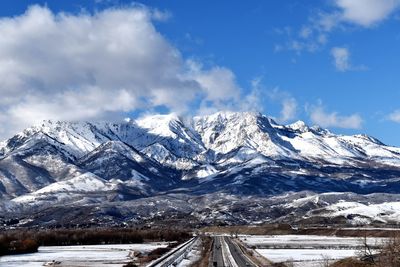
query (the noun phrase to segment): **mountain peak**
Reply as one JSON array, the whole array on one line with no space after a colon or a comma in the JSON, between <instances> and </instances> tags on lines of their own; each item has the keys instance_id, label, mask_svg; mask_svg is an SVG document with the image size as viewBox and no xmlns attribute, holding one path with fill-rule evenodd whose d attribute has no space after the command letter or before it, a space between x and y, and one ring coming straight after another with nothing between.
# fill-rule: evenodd
<instances>
[{"instance_id":1,"label":"mountain peak","mask_svg":"<svg viewBox=\"0 0 400 267\"><path fill-rule=\"evenodd\" d=\"M304 121L299 120L291 124L287 125L287 127L292 129L296 131L305 132L309 130L309 128Z\"/></svg>"},{"instance_id":2,"label":"mountain peak","mask_svg":"<svg viewBox=\"0 0 400 267\"><path fill-rule=\"evenodd\" d=\"M217 112L212 114L200 116L196 116L195 115L194 120L199 120L218 121L222 121L238 119L248 119L252 118L254 119L258 117L262 116L261 113L257 112L245 112L225 111L219 111Z\"/></svg>"},{"instance_id":3,"label":"mountain peak","mask_svg":"<svg viewBox=\"0 0 400 267\"><path fill-rule=\"evenodd\" d=\"M165 195L186 192L195 195L221 193L241 195L253 195L269 196L283 193L304 191L330 192L347 190L365 193L397 190L396 183L400 173L400 148L385 146L373 138L365 135L346 136L336 135L318 127L310 127L300 121L285 126L277 123L267 116L252 112L233 112L227 111L204 116L181 118L175 114L163 115L153 115L127 122L79 122L45 121L41 125L29 128L22 134L8 140L4 149L0 148L0 198L26 197L31 202L22 204L29 209L29 205L55 206L67 204L78 205L99 201L108 205L113 201L139 199L144 196L161 197L164 201ZM138 210L149 211L154 207L141 209L134 208L135 216ZM189 195L185 195L184 206L188 204ZM21 198L11 200L21 204ZM67 194L60 194L59 188Z\"/></svg>"},{"instance_id":4,"label":"mountain peak","mask_svg":"<svg viewBox=\"0 0 400 267\"><path fill-rule=\"evenodd\" d=\"M181 118L175 113L170 113L168 114L148 114L137 119L136 121L143 122L151 122L153 123L162 122L181 121Z\"/></svg>"},{"instance_id":5,"label":"mountain peak","mask_svg":"<svg viewBox=\"0 0 400 267\"><path fill-rule=\"evenodd\" d=\"M56 145L76 158L80 158L99 147L106 146L116 150L122 150L126 144L162 164L166 163L179 169L184 165L186 170L204 162L212 162L215 158L238 151L242 148L255 154L259 153L262 157L281 158L292 160L306 159L307 161L324 158L327 162L350 162L343 159L370 156L376 158L395 158L396 163L399 156L400 149L384 146L379 140L365 135L346 136L336 135L317 126L309 127L302 120L285 126L276 123L271 118L256 112L243 112L221 111L213 114L188 118L181 117L176 114L151 115L127 122L114 123L100 122L77 122L55 121L48 120L25 130L23 135L18 135L3 144L0 153L5 156L11 149L18 148L41 132L53 140ZM161 148L163 157L159 156ZM300 134L293 135L293 131Z\"/></svg>"},{"instance_id":6,"label":"mountain peak","mask_svg":"<svg viewBox=\"0 0 400 267\"><path fill-rule=\"evenodd\" d=\"M353 137L365 140L369 142L371 142L381 146L386 146L386 144L385 144L378 139L374 137L370 136L366 134L355 134L357 135L353 135Z\"/></svg>"}]
</instances>

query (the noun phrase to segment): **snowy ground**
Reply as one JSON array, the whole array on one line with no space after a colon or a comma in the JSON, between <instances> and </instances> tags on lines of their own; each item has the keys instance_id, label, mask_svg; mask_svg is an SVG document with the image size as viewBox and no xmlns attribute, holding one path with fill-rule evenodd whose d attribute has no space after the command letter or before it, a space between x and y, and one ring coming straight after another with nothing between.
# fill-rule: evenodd
<instances>
[{"instance_id":1,"label":"snowy ground","mask_svg":"<svg viewBox=\"0 0 400 267\"><path fill-rule=\"evenodd\" d=\"M348 257L356 256L358 250L344 249L257 249L256 251L263 256L268 259L274 262L284 262L288 261L293 262L294 266L303 267L307 267L322 266L321 264L323 260L327 260L331 263L336 260Z\"/></svg>"},{"instance_id":2,"label":"snowy ground","mask_svg":"<svg viewBox=\"0 0 400 267\"><path fill-rule=\"evenodd\" d=\"M321 263L325 260L329 260L329 262L348 257L357 256L358 251L360 251L363 242L362 238L327 236L299 235L254 236L253 236L246 235L239 238L250 247L256 247L256 251L264 257L274 262L279 262L292 261L296 267L312 267L321 266ZM387 240L383 238L368 238L367 240L368 244L374 247L379 247Z\"/></svg>"},{"instance_id":3,"label":"snowy ground","mask_svg":"<svg viewBox=\"0 0 400 267\"><path fill-rule=\"evenodd\" d=\"M63 264L60 266L98 266L111 267L121 266L129 260L128 253L131 251L147 252L155 249L159 247L166 247L167 243L149 243L145 244L110 245L97 245L75 246L44 246L39 248L39 252L29 254L6 256L0 257L0 267L36 267L43 266L43 263L54 260L59 261Z\"/></svg>"},{"instance_id":4,"label":"snowy ground","mask_svg":"<svg viewBox=\"0 0 400 267\"><path fill-rule=\"evenodd\" d=\"M281 235L259 236L248 236L249 235L240 236L241 240L250 246L255 246L258 248L324 248L345 248L361 246L362 242L362 238L356 237L344 237L328 236L306 235ZM373 246L382 244L386 239L384 238L368 238L367 240L368 244Z\"/></svg>"}]
</instances>

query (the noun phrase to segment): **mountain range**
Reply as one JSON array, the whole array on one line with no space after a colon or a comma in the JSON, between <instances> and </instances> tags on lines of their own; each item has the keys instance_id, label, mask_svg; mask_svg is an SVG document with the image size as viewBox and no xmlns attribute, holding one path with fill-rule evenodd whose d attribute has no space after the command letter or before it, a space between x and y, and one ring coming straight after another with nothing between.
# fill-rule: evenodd
<instances>
[{"instance_id":1,"label":"mountain range","mask_svg":"<svg viewBox=\"0 0 400 267\"><path fill-rule=\"evenodd\" d=\"M239 112L219 112L208 116L182 117L173 114L147 116L140 119L120 122L80 122L46 121L31 127L0 143L0 220L7 224L12 222L21 226L39 225L44 226L87 224L144 224L166 223L173 221L194 225L219 224L257 224L277 222L299 223L378 224L397 224L400 220L400 148L389 146L372 137L365 135L348 136L335 134L318 126L308 126L302 121L287 125L280 125L272 119L259 113Z\"/></svg>"}]
</instances>

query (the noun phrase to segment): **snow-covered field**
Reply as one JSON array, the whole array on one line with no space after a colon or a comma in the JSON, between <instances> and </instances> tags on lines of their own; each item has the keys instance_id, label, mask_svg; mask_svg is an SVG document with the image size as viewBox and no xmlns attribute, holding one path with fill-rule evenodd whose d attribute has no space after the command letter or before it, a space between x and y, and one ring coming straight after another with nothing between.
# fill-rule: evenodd
<instances>
[{"instance_id":1,"label":"snow-covered field","mask_svg":"<svg viewBox=\"0 0 400 267\"><path fill-rule=\"evenodd\" d=\"M357 251L353 249L257 249L256 251L263 256L268 259L274 262L284 262L289 261L293 262L294 266L303 267L307 267L322 266L321 264L325 259L331 263L336 260L354 256L356 257Z\"/></svg>"},{"instance_id":2,"label":"snow-covered field","mask_svg":"<svg viewBox=\"0 0 400 267\"><path fill-rule=\"evenodd\" d=\"M74 246L44 246L39 248L39 252L29 254L5 256L0 257L0 267L36 267L43 266L43 263L54 260L62 262L63 266L98 266L111 267L121 266L129 260L128 255L130 251L148 252L159 247L166 247L168 243L149 243L145 244L108 245L96 245Z\"/></svg>"},{"instance_id":3,"label":"snow-covered field","mask_svg":"<svg viewBox=\"0 0 400 267\"><path fill-rule=\"evenodd\" d=\"M307 235L281 235L259 236L255 236L245 235L240 237L241 240L250 246L255 246L258 248L292 248L296 249L305 248L303 249L312 248L347 248L351 248L358 247L362 245L362 238L356 237L343 237L329 236ZM367 241L369 245L373 246L382 244L386 239L384 238L368 238Z\"/></svg>"},{"instance_id":4,"label":"snow-covered field","mask_svg":"<svg viewBox=\"0 0 400 267\"><path fill-rule=\"evenodd\" d=\"M239 238L250 247L256 247L256 251L264 257L274 262L284 262L289 261L293 262L295 266L310 267L321 266L321 262L325 260L332 261L348 257L357 256L357 252L361 250L363 242L363 238L326 236L304 235L287 235L265 236L256 236L244 235ZM385 242L386 238L368 238L367 243L371 246L377 248L381 246Z\"/></svg>"}]
</instances>

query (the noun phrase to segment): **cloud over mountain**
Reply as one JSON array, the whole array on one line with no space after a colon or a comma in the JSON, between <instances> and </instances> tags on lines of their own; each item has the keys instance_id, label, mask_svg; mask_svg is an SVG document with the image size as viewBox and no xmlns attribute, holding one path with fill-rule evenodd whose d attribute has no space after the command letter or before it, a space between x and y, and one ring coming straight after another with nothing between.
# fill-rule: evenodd
<instances>
[{"instance_id":1,"label":"cloud over mountain","mask_svg":"<svg viewBox=\"0 0 400 267\"><path fill-rule=\"evenodd\" d=\"M165 19L161 12L137 5L128 7L107 9L93 14L83 12L78 14L54 13L46 7L32 6L23 14L15 17L4 17L0 19L0 92L2 96L0 100L0 123L8 125L0 134L5 136L14 131L43 119L75 120L108 118L139 108L145 109L160 106L179 112L185 112L191 103L204 101L221 106L228 102L233 103L238 100L241 91L236 83L235 76L229 69L219 66L203 67L201 63L183 58L182 54L154 27L154 20Z\"/></svg>"}]
</instances>

